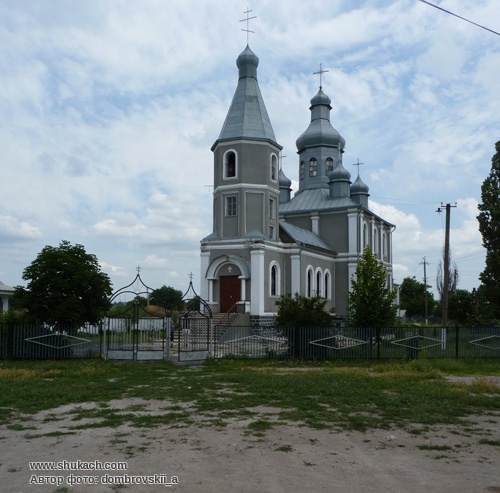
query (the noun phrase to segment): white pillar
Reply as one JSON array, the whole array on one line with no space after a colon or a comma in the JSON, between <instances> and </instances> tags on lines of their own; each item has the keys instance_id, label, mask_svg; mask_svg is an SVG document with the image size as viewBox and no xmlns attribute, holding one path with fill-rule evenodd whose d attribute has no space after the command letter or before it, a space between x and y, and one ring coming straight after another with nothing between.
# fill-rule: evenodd
<instances>
[{"instance_id":1,"label":"white pillar","mask_svg":"<svg viewBox=\"0 0 500 493\"><path fill-rule=\"evenodd\" d=\"M200 295L201 299L211 301L212 299L209 292L210 288L209 287L210 284L207 278L206 278L209 266L210 260L210 252L201 252L200 257Z\"/></svg>"},{"instance_id":2,"label":"white pillar","mask_svg":"<svg viewBox=\"0 0 500 493\"><path fill-rule=\"evenodd\" d=\"M350 255L357 254L358 252L358 226L357 222L358 214L357 212L348 212L348 251Z\"/></svg>"},{"instance_id":3,"label":"white pillar","mask_svg":"<svg viewBox=\"0 0 500 493\"><path fill-rule=\"evenodd\" d=\"M251 300L250 311L251 315L264 315L264 296L265 292L264 281L264 262L265 254L264 250L260 248L256 249L254 248L251 252Z\"/></svg>"},{"instance_id":4,"label":"white pillar","mask_svg":"<svg viewBox=\"0 0 500 493\"><path fill-rule=\"evenodd\" d=\"M299 251L299 253L291 255L291 293L293 294L297 293L301 294L301 256Z\"/></svg>"}]
</instances>

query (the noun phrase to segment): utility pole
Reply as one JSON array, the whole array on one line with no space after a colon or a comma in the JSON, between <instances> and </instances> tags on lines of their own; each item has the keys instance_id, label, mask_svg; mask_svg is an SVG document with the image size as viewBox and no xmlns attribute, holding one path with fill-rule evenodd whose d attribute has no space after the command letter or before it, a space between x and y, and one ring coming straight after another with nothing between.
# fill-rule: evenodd
<instances>
[{"instance_id":1,"label":"utility pole","mask_svg":"<svg viewBox=\"0 0 500 493\"><path fill-rule=\"evenodd\" d=\"M445 326L447 325L448 313L448 302L449 280L449 271L450 227L450 215L451 207L457 207L456 202L453 206L448 202L445 206L442 202L440 207L438 208L436 212L442 212L442 208L446 208L446 217L445 240L444 263L443 286L443 290L441 299L442 317L442 325Z\"/></svg>"},{"instance_id":2,"label":"utility pole","mask_svg":"<svg viewBox=\"0 0 500 493\"><path fill-rule=\"evenodd\" d=\"M427 263L425 255L423 259L424 273L424 293L425 313L425 323L427 326L428 322L428 308L427 289L427 280L426 269L426 265L428 265L428 261Z\"/></svg>"}]
</instances>

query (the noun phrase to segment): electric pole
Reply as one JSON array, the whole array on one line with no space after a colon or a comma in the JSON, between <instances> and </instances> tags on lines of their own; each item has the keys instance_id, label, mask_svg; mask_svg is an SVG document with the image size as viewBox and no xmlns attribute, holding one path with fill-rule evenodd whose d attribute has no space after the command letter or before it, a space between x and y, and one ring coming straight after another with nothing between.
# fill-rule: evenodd
<instances>
[{"instance_id":1,"label":"electric pole","mask_svg":"<svg viewBox=\"0 0 500 493\"><path fill-rule=\"evenodd\" d=\"M443 289L441 298L442 318L442 325L445 326L447 325L448 311L448 302L449 280L449 271L450 227L450 215L451 207L457 207L456 202L453 206L448 203L445 205L441 203L441 207L437 208L437 212L442 212L442 208L446 209L445 243L444 260Z\"/></svg>"}]
</instances>

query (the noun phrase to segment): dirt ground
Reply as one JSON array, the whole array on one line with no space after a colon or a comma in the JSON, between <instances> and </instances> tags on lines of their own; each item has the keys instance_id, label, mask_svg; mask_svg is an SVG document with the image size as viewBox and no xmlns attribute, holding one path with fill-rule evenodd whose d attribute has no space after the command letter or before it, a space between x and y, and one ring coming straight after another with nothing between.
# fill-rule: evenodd
<instances>
[{"instance_id":1,"label":"dirt ground","mask_svg":"<svg viewBox=\"0 0 500 493\"><path fill-rule=\"evenodd\" d=\"M291 493L304 491L325 492L463 493L500 492L500 415L471 417L472 425L465 427L438 427L411 433L400 429L370 431L366 433L312 429L291 424L275 426L263 432L251 431L248 425L260 417L270 421L278 412L272 408L252 409L260 414L252 419L229 422L224 428L202 422L188 427L165 426L151 429L132 428L124 425L116 428L87 428L64 434L75 422L69 413L74 406L66 406L40 413L21 423L23 427L0 427L0 491L6 493L148 492L171 491L178 493L203 492L207 493L242 492ZM135 398L110 402L113 408L125 409L135 405L147 405L145 412L158 412L166 402L141 401ZM31 461L53 461L73 470L41 471L29 470ZM95 467L118 467L115 462L123 462L127 470L96 470ZM129 484L133 481L150 481L157 484ZM42 481L52 481L60 484L38 484Z\"/></svg>"}]
</instances>

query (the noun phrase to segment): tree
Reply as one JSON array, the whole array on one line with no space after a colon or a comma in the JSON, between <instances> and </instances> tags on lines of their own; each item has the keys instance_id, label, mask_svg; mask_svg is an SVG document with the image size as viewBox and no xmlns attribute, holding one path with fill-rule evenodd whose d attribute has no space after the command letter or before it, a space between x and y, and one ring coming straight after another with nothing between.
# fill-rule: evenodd
<instances>
[{"instance_id":1,"label":"tree","mask_svg":"<svg viewBox=\"0 0 500 493\"><path fill-rule=\"evenodd\" d=\"M276 322L277 325L282 327L283 333L288 338L290 350L290 356L297 358L325 358L326 348L315 345L308 344L311 337L311 330L314 339L320 339L325 336L320 332L314 329L318 327L329 327L332 323L332 317L324 308L327 300L318 296L306 297L295 293L294 297L290 294L282 295L276 303L278 307Z\"/></svg>"},{"instance_id":2,"label":"tree","mask_svg":"<svg viewBox=\"0 0 500 493\"><path fill-rule=\"evenodd\" d=\"M457 266L455 262L453 262L453 268L452 266L451 248L449 252L448 287L448 294L450 295L458 288L459 275ZM437 270L436 279L436 288L440 296L440 299L442 299L444 288L444 280L443 269L445 252L443 247L443 259L439 262Z\"/></svg>"},{"instance_id":3,"label":"tree","mask_svg":"<svg viewBox=\"0 0 500 493\"><path fill-rule=\"evenodd\" d=\"M415 277L406 277L401 284L400 305L401 309L406 310L406 314L410 317L415 316L425 317L426 312L425 308L426 298L426 286L422 282L417 281ZM427 288L427 303L428 312L429 314L434 304L433 294Z\"/></svg>"},{"instance_id":4,"label":"tree","mask_svg":"<svg viewBox=\"0 0 500 493\"><path fill-rule=\"evenodd\" d=\"M102 273L96 256L87 253L82 245L72 245L67 241L62 241L59 247L45 246L34 261L23 271L23 279L28 282L26 288L18 286L16 290L20 305L27 310L31 318L38 321L60 326L67 330L76 330L78 326L86 322L95 323L100 321L110 306L109 299L112 293L111 283L107 274Z\"/></svg>"},{"instance_id":5,"label":"tree","mask_svg":"<svg viewBox=\"0 0 500 493\"><path fill-rule=\"evenodd\" d=\"M457 289L450 295L448 307L448 312L449 318L461 324L469 324L474 325L475 321L475 306L474 294L466 290L461 289Z\"/></svg>"},{"instance_id":6,"label":"tree","mask_svg":"<svg viewBox=\"0 0 500 493\"><path fill-rule=\"evenodd\" d=\"M354 326L379 328L394 325L396 317L397 307L394 303L396 296L396 290L391 289L388 285L387 280L387 273L385 268L371 252L369 248L367 247L358 263L355 273L351 282L352 289L348 296L348 310L351 317L351 322Z\"/></svg>"},{"instance_id":7,"label":"tree","mask_svg":"<svg viewBox=\"0 0 500 493\"><path fill-rule=\"evenodd\" d=\"M481 188L481 195L482 203L477 206L480 212L477 217L483 241L483 245L486 250L486 255L485 268L480 275L480 279L485 287L485 294L490 304L490 306L496 318L500 318L500 141L495 144L496 152L492 158L492 164L490 174L484 181Z\"/></svg>"},{"instance_id":8,"label":"tree","mask_svg":"<svg viewBox=\"0 0 500 493\"><path fill-rule=\"evenodd\" d=\"M176 289L172 287L164 285L160 288L153 290L149 298L150 303L154 305L158 305L170 310L175 308L179 309L181 304L183 295L182 291Z\"/></svg>"},{"instance_id":9,"label":"tree","mask_svg":"<svg viewBox=\"0 0 500 493\"><path fill-rule=\"evenodd\" d=\"M301 296L296 292L293 298L291 294L282 295L276 303L278 310L276 318L276 324L280 326L307 327L320 327L329 326L332 320L331 315L324 309L327 300L318 296L310 297Z\"/></svg>"}]
</instances>

